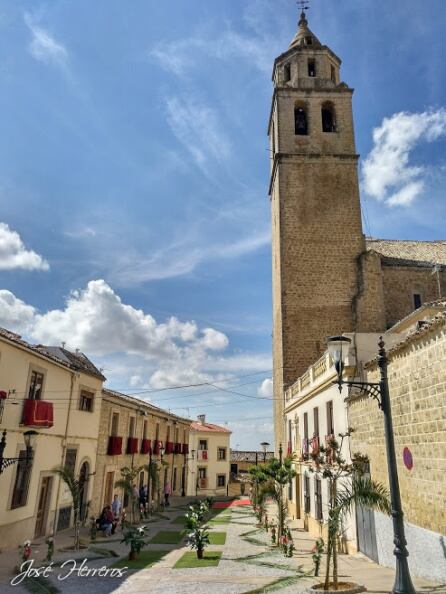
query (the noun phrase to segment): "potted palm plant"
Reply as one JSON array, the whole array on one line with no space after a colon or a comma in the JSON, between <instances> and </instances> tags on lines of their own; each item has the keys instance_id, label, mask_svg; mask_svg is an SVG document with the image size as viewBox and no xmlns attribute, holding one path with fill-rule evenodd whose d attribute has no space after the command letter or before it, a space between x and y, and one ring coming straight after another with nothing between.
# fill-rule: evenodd
<instances>
[{"instance_id":1,"label":"potted palm plant","mask_svg":"<svg viewBox=\"0 0 446 594\"><path fill-rule=\"evenodd\" d=\"M188 544L192 550L196 550L198 559L203 559L204 550L210 543L208 531L206 526L202 527L198 525L188 534L187 540Z\"/></svg>"},{"instance_id":2,"label":"potted palm plant","mask_svg":"<svg viewBox=\"0 0 446 594\"><path fill-rule=\"evenodd\" d=\"M144 526L136 528L131 525L124 533L122 538L121 543L127 544L130 548L128 559L129 561L134 560L137 558L142 548L148 544L145 540L145 536L147 528Z\"/></svg>"}]
</instances>

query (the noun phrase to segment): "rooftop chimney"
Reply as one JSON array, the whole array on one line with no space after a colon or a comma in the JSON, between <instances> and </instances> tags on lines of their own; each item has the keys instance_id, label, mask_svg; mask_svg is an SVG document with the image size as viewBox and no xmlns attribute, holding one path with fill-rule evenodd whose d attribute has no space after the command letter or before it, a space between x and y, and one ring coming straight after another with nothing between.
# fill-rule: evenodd
<instances>
[{"instance_id":1,"label":"rooftop chimney","mask_svg":"<svg viewBox=\"0 0 446 594\"><path fill-rule=\"evenodd\" d=\"M199 423L204 424L205 424L205 420L206 418L205 414L198 415L198 418Z\"/></svg>"}]
</instances>

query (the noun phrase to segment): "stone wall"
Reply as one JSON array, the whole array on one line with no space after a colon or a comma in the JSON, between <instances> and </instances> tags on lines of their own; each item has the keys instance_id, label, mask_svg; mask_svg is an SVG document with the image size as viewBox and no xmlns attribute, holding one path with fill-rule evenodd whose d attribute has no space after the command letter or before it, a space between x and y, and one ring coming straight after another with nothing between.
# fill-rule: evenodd
<instances>
[{"instance_id":1,"label":"stone wall","mask_svg":"<svg viewBox=\"0 0 446 594\"><path fill-rule=\"evenodd\" d=\"M389 352L389 365L388 372L398 469L405 520L410 524L424 530L425 540L433 558L444 559L446 516L446 317L441 316ZM351 449L368 455L370 459L372 478L388 485L383 419L382 414L374 400L370 399L362 400L352 399L349 405L349 423L355 430L351 439ZM367 381L378 381L379 375L376 363L367 365ZM410 450L414 466L410 469L404 465L403 454L405 447ZM391 531L389 523L387 537L391 540Z\"/></svg>"}]
</instances>

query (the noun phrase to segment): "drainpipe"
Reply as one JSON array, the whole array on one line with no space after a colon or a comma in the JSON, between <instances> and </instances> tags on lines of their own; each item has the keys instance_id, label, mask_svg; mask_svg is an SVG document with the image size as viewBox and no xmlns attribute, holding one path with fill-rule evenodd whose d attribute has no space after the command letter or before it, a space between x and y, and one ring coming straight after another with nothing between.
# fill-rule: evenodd
<instances>
[{"instance_id":1,"label":"drainpipe","mask_svg":"<svg viewBox=\"0 0 446 594\"><path fill-rule=\"evenodd\" d=\"M71 372L71 382L70 389L69 404L66 423L63 444L62 448L61 463L60 465L63 467L67 448L67 440L69 423L72 404L73 395L75 380L77 373L75 372ZM57 519L58 515L57 513L59 506L59 502L61 486L62 480L60 476L59 478L56 497L55 511L53 523L53 534L57 533L56 532L57 524Z\"/></svg>"}]
</instances>

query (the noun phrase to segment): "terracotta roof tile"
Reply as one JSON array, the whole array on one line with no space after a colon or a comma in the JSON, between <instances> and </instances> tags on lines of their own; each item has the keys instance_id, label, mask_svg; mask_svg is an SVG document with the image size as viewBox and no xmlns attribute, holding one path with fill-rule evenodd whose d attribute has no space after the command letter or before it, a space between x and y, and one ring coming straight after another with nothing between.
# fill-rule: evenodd
<instances>
[{"instance_id":1,"label":"terracotta roof tile","mask_svg":"<svg viewBox=\"0 0 446 594\"><path fill-rule=\"evenodd\" d=\"M399 265L429 267L436 265L446 266L446 241L442 240L434 241L398 240L392 240L368 238L366 240L367 251L376 251L382 256L383 263L389 265Z\"/></svg>"},{"instance_id":2,"label":"terracotta roof tile","mask_svg":"<svg viewBox=\"0 0 446 594\"><path fill-rule=\"evenodd\" d=\"M192 423L190 428L197 431L210 432L230 433L232 432L228 429L224 427L217 425L205 422L206 423L201 423L197 421Z\"/></svg>"}]
</instances>

